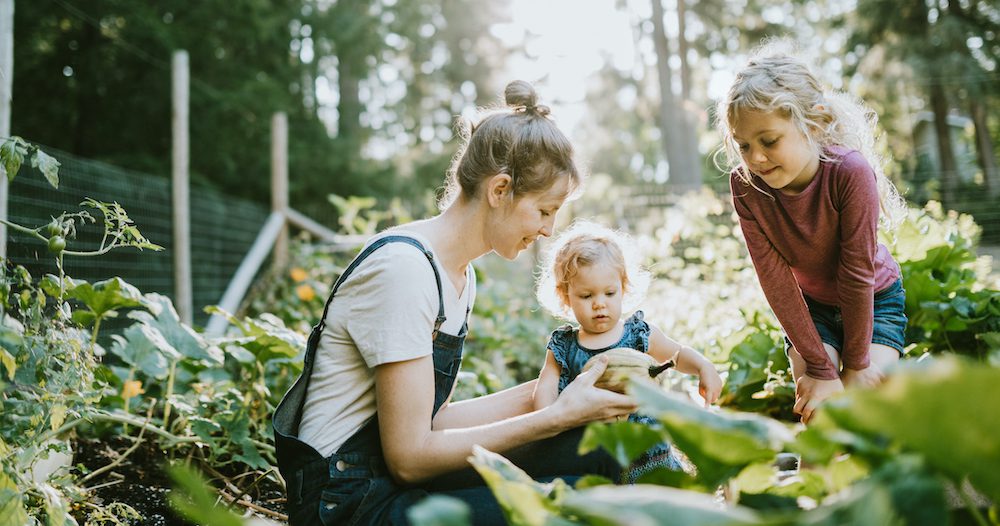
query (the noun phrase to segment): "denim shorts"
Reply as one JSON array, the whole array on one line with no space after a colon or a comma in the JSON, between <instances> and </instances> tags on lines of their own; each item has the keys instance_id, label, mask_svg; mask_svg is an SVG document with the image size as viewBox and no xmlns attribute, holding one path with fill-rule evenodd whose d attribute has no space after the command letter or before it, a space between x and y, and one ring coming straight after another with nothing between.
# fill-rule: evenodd
<instances>
[{"instance_id":1,"label":"denim shorts","mask_svg":"<svg viewBox=\"0 0 1000 526\"><path fill-rule=\"evenodd\" d=\"M884 289L875 293L873 308L873 330L871 342L887 346L897 350L901 356L904 354L905 334L908 319L905 313L905 293L901 280L897 280ZM838 353L842 351L844 338L843 321L840 307L827 305L816 301L804 295L812 319L822 342L831 345ZM792 346L790 340L785 336L786 354Z\"/></svg>"}]
</instances>

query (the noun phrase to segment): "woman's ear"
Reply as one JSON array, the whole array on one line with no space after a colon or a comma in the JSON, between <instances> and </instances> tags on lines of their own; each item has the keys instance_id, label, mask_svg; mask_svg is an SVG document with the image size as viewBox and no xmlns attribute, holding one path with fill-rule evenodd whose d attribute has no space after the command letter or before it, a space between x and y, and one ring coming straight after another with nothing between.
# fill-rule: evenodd
<instances>
[{"instance_id":1,"label":"woman's ear","mask_svg":"<svg viewBox=\"0 0 1000 526\"><path fill-rule=\"evenodd\" d=\"M501 172L491 177L488 181L486 187L486 193L487 199L491 207L497 208L504 204L508 201L509 197L513 190L512 185L512 179L509 174Z\"/></svg>"}]
</instances>

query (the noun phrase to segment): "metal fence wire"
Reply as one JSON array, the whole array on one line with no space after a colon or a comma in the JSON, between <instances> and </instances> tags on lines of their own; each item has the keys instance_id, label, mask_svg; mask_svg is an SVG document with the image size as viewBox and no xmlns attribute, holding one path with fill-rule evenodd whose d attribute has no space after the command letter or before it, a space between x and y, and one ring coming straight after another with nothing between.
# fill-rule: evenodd
<instances>
[{"instance_id":1,"label":"metal fence wire","mask_svg":"<svg viewBox=\"0 0 1000 526\"><path fill-rule=\"evenodd\" d=\"M69 250L94 250L100 245L102 213L79 205L85 198L120 203L143 235L153 243L164 246L163 252L121 248L97 257L64 257L65 272L74 278L94 282L118 276L145 292L156 292L174 298L171 180L163 177L126 170L101 162L84 159L42 145L42 150L60 160L59 189L52 188L40 173L26 164L9 186L9 221L33 228L45 224L64 211L88 210L98 222L79 229L78 239L69 241ZM202 308L218 303L235 271L267 218L269 210L261 204L228 196L202 184L192 182L190 192L190 216L192 287L195 326L203 326L209 318ZM12 262L25 266L35 278L57 271L54 257L47 250L47 245L8 228L8 256Z\"/></svg>"}]
</instances>

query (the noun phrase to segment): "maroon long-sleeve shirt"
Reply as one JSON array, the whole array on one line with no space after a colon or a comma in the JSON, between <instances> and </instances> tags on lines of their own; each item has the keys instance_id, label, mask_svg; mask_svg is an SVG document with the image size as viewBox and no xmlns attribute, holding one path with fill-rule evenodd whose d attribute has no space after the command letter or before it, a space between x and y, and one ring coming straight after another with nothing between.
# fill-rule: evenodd
<instances>
[{"instance_id":1,"label":"maroon long-sleeve shirt","mask_svg":"<svg viewBox=\"0 0 1000 526\"><path fill-rule=\"evenodd\" d=\"M803 294L821 303L840 307L844 326L844 345L840 355L846 368L862 369L868 366L873 323L873 295L891 284L900 276L899 268L884 245L877 242L877 228L880 206L875 174L860 152L833 146L825 151L830 161L822 160L816 176L800 194L788 195L770 188L756 175L753 183L767 194L743 183L736 170L730 175L733 200L755 269L766 297L790 341L806 362L808 376L819 379L837 379L839 373L825 352L804 300Z\"/></svg>"}]
</instances>

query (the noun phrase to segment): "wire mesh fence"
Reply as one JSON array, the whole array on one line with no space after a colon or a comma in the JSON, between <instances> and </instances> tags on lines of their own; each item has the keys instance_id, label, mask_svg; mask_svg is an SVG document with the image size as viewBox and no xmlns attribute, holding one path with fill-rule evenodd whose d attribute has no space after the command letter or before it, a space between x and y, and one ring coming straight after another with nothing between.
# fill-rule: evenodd
<instances>
[{"instance_id":1,"label":"wire mesh fence","mask_svg":"<svg viewBox=\"0 0 1000 526\"><path fill-rule=\"evenodd\" d=\"M43 146L43 150L60 160L59 190L52 188L38 172L26 165L11 184L9 192L9 220L32 228L45 224L64 211L76 212L85 198L118 203L126 210L138 229L153 243L163 246L164 251L139 250L128 248L118 249L98 257L65 257L64 268L69 276L93 282L118 276L145 292L155 292L174 297L171 181L167 178L125 170L101 162L84 159ZM218 303L228 283L267 217L269 210L260 204L227 196L209 187L193 183L190 192L190 212L192 287L195 325L204 325L208 318L202 308ZM46 245L28 236L8 229L8 256L13 262L24 266L36 277L57 271L54 257L48 253ZM103 230L99 224L80 228L77 240L70 240L70 250L92 250L98 248ZM102 218L100 211L88 209L99 222Z\"/></svg>"}]
</instances>

